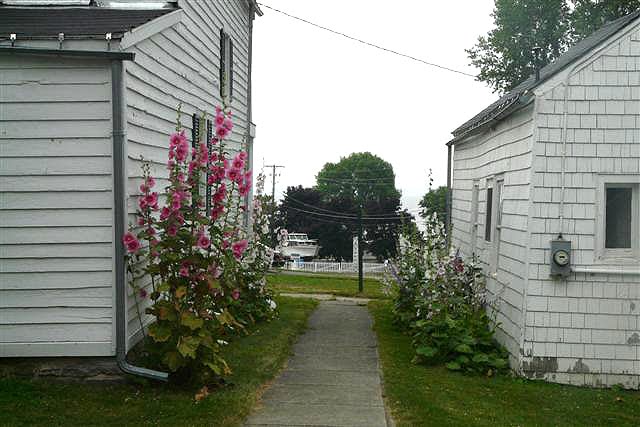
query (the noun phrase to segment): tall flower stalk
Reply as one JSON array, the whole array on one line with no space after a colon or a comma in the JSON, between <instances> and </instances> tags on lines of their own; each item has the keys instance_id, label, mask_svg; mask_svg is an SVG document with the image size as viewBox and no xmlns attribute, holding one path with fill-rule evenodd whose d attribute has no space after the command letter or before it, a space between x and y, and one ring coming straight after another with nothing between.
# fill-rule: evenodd
<instances>
[{"instance_id":1,"label":"tall flower stalk","mask_svg":"<svg viewBox=\"0 0 640 427\"><path fill-rule=\"evenodd\" d=\"M168 182L162 197L155 189L156 183L148 163L143 166L144 181L140 186L136 224L122 239L129 254L129 269L136 302L147 300L145 312L153 317L148 333L152 343L150 351L156 354L162 365L173 372L196 373L202 378L227 375L231 371L220 353L229 337L243 330L248 324L272 317L275 312L275 304L265 286L264 274L269 266L269 250L263 248L264 230L263 224L266 218L255 205L249 228L243 227L241 213L250 211L244 201L251 188L252 175L247 166L247 153L241 151L230 157L225 142L234 128L231 113L218 106L214 115L215 134L209 143L215 148L210 154L206 141L198 141L191 147L178 119L177 131L170 136L167 164ZM206 184L212 188L209 212L205 210L206 200L199 187Z\"/></svg>"}]
</instances>

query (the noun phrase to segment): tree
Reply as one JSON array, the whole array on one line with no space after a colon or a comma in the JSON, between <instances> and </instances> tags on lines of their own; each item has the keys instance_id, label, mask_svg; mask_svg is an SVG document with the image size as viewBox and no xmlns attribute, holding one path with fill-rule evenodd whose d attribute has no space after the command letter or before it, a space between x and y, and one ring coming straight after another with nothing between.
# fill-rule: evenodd
<instances>
[{"instance_id":1,"label":"tree","mask_svg":"<svg viewBox=\"0 0 640 427\"><path fill-rule=\"evenodd\" d=\"M278 208L277 224L290 232L307 233L310 238L319 238L319 230L322 225L305 211L315 210L314 207L321 207L322 203L322 195L316 188L307 188L300 186L291 186L287 188L285 195Z\"/></svg>"},{"instance_id":2,"label":"tree","mask_svg":"<svg viewBox=\"0 0 640 427\"><path fill-rule=\"evenodd\" d=\"M503 93L508 91L524 80L535 71L535 65L543 66L559 57L566 47L566 38L569 11L565 0L495 0L495 8L492 15L496 27L485 36L479 37L476 45L466 51L472 64L481 70L476 79L488 83L495 92ZM534 46L542 48L537 59L533 51Z\"/></svg>"},{"instance_id":3,"label":"tree","mask_svg":"<svg viewBox=\"0 0 640 427\"><path fill-rule=\"evenodd\" d=\"M400 225L400 191L395 188L395 175L391 164L368 152L355 153L343 158L337 163L327 163L317 175L317 188L323 195L325 207L337 214L331 219L337 223L331 227L325 226L326 230L332 229L333 235L321 238L322 253L341 259L351 259L352 236L356 231L357 221L352 218L360 215L373 218L363 220L365 240L369 242L368 249L379 259L389 258L395 255L396 243Z\"/></svg>"},{"instance_id":4,"label":"tree","mask_svg":"<svg viewBox=\"0 0 640 427\"><path fill-rule=\"evenodd\" d=\"M435 212L437 214L440 221L445 222L446 218L446 208L447 186L441 186L434 190L430 188L428 192L424 195L419 204L422 209L420 212L420 216L425 219Z\"/></svg>"},{"instance_id":5,"label":"tree","mask_svg":"<svg viewBox=\"0 0 640 427\"><path fill-rule=\"evenodd\" d=\"M573 43L587 36L607 22L634 11L640 6L640 0L495 0L495 7L492 14L495 26L486 36L479 37L476 45L466 51L471 63L480 70L477 79L485 82L496 92L502 94L512 89L531 75L536 67L541 67L555 60ZM537 56L534 52L534 47L541 48Z\"/></svg>"},{"instance_id":6,"label":"tree","mask_svg":"<svg viewBox=\"0 0 640 427\"><path fill-rule=\"evenodd\" d=\"M605 23L638 10L640 7L640 0L611 0L605 1L583 0L572 0L574 9L571 14L572 34L575 40L581 39L589 35L601 27Z\"/></svg>"}]
</instances>

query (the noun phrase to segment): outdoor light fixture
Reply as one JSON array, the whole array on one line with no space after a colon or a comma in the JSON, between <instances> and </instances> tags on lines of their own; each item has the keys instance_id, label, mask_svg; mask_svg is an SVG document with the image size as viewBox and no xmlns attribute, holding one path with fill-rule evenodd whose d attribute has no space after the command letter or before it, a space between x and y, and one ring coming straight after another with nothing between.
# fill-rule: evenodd
<instances>
[{"instance_id":1,"label":"outdoor light fixture","mask_svg":"<svg viewBox=\"0 0 640 427\"><path fill-rule=\"evenodd\" d=\"M14 47L16 39L17 39L17 35L15 33L11 33L10 36L11 46Z\"/></svg>"},{"instance_id":2,"label":"outdoor light fixture","mask_svg":"<svg viewBox=\"0 0 640 427\"><path fill-rule=\"evenodd\" d=\"M59 48L60 49L62 49L62 44L65 38L64 33L62 33L62 32L58 34Z\"/></svg>"},{"instance_id":3,"label":"outdoor light fixture","mask_svg":"<svg viewBox=\"0 0 640 427\"><path fill-rule=\"evenodd\" d=\"M113 33L109 32L105 34L105 39L107 42L107 50L110 50L111 46L112 34Z\"/></svg>"}]
</instances>

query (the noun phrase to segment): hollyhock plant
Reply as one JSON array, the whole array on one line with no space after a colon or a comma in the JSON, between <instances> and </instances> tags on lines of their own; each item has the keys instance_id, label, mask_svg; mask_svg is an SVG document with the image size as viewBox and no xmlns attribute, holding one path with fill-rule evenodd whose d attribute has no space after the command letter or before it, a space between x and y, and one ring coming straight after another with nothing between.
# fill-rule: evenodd
<instances>
[{"instance_id":1,"label":"hollyhock plant","mask_svg":"<svg viewBox=\"0 0 640 427\"><path fill-rule=\"evenodd\" d=\"M394 280L387 276L385 282L389 288L397 286L394 308L395 321L412 336L415 350L415 361L425 363L444 363L451 370L492 375L507 368L507 352L493 339L497 322L488 313L494 313L494 304L488 299L482 273L473 258L468 261L463 260L459 251L450 251L446 241L446 228L434 214L426 219L424 232L413 231L404 233L400 240L399 254L395 263Z\"/></svg>"},{"instance_id":2,"label":"hollyhock plant","mask_svg":"<svg viewBox=\"0 0 640 427\"><path fill-rule=\"evenodd\" d=\"M220 342L241 331L251 323L272 318L276 313L270 292L266 288L265 273L270 264L271 250L266 246L268 225L265 213L254 200L252 211L246 211L244 199L251 189L252 175L247 169L248 155L242 150L232 158L226 150L225 140L233 128L231 113L218 106L214 117L215 135L208 145L202 141L189 141L178 120L177 131L170 136L167 162L168 184L164 190L153 190L156 185L149 163L143 165L144 180L140 185L136 225L122 239L128 254L128 270L135 295L145 302L136 301L141 325L145 331L143 320L153 320L148 329L150 352L157 354L162 367L177 375L187 375L205 380L231 373L220 353ZM200 189L205 185L212 187L207 193ZM263 186L264 178L262 174L258 180ZM152 318L144 319L144 313Z\"/></svg>"}]
</instances>

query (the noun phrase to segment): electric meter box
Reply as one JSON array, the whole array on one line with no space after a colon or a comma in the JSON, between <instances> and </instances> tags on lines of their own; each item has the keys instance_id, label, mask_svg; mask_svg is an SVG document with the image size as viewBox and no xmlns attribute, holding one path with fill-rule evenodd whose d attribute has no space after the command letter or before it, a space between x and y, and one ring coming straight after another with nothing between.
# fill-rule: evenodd
<instances>
[{"instance_id":1,"label":"electric meter box","mask_svg":"<svg viewBox=\"0 0 640 427\"><path fill-rule=\"evenodd\" d=\"M553 276L566 277L570 275L571 269L571 242L563 239L551 240L551 275Z\"/></svg>"}]
</instances>

